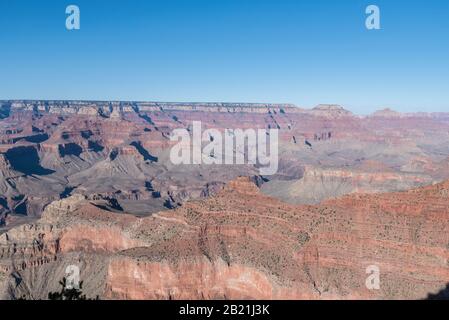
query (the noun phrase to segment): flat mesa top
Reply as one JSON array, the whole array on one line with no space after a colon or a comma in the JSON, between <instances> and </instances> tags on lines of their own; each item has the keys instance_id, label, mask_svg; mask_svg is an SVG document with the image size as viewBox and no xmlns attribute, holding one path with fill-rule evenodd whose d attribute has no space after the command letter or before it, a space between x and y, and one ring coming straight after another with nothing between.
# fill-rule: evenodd
<instances>
[{"instance_id":1,"label":"flat mesa top","mask_svg":"<svg viewBox=\"0 0 449 320\"><path fill-rule=\"evenodd\" d=\"M22 105L63 106L81 106L90 105L88 106L96 105L100 106L109 105L130 105L153 106L187 106L218 107L241 107L256 108L279 107L288 107L297 108L294 104L280 103L256 103L234 102L168 102L146 101L123 101L79 100L0 100L0 104Z\"/></svg>"}]
</instances>

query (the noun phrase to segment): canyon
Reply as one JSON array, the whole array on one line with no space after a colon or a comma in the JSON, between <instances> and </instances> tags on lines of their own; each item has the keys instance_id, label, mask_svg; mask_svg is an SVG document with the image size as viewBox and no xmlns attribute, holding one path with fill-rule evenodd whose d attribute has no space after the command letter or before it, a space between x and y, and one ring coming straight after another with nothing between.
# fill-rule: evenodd
<instances>
[{"instance_id":1,"label":"canyon","mask_svg":"<svg viewBox=\"0 0 449 320\"><path fill-rule=\"evenodd\" d=\"M3 276L0 288L4 299L24 297L31 299L45 299L48 292L58 290L58 280L64 277L66 265L80 265L84 292L93 297L98 295L103 299L422 299L443 289L449 277L449 265L448 182L403 192L387 194L349 195L314 206L304 205L290 205L262 194L253 178L241 177L230 182L217 194L207 199L192 201L174 210L163 211L144 218L130 215L118 215L92 205L79 195L55 202L47 206L38 222L14 228L0 236L0 271ZM365 287L366 267L375 264L381 269L381 290L369 290Z\"/></svg>"},{"instance_id":2,"label":"canyon","mask_svg":"<svg viewBox=\"0 0 449 320\"><path fill-rule=\"evenodd\" d=\"M68 265L79 265L86 295L103 299L423 299L444 289L449 281L449 113L400 113L387 109L365 116L355 115L338 105L320 105L310 110L286 104L121 102L83 101L16 101L0 101L0 298L46 299L49 292L56 291ZM200 121L205 129L230 129L279 130L279 164L277 174L270 176L260 175L259 165L175 165L170 161L171 135L176 128L191 131L193 121ZM377 264L382 274L380 290L368 290L365 285L366 267Z\"/></svg>"}]
</instances>

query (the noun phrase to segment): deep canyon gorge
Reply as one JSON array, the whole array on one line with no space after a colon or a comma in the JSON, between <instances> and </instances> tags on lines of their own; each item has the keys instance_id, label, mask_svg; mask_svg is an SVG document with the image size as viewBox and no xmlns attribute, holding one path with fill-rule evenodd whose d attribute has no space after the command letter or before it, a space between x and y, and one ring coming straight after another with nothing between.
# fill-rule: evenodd
<instances>
[{"instance_id":1,"label":"deep canyon gorge","mask_svg":"<svg viewBox=\"0 0 449 320\"><path fill-rule=\"evenodd\" d=\"M119 102L84 101L17 101L0 101L0 298L46 299L49 292L56 291L68 265L79 265L86 295L103 299L424 299L445 289L449 278L449 113L400 113L387 109L365 116L356 115L338 105L319 105L311 110L283 104ZM222 130L229 128L279 129L279 168L274 176L262 176L257 165L173 165L169 159L171 131L178 128L191 130L192 121L201 121L204 127ZM379 290L370 290L365 286L366 268L371 265L379 266L382 285Z\"/></svg>"}]
</instances>

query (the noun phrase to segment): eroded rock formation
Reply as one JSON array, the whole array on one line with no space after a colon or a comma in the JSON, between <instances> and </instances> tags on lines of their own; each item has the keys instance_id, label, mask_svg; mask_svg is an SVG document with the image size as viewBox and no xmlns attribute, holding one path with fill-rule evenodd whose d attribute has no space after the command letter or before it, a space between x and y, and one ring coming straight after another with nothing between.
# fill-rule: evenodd
<instances>
[{"instance_id":1,"label":"eroded rock formation","mask_svg":"<svg viewBox=\"0 0 449 320\"><path fill-rule=\"evenodd\" d=\"M79 266L86 294L107 299L258 299L351 299L423 298L444 288L449 281L448 194L449 164L449 114L401 114L388 110L365 117L357 116L337 105L322 105L310 110L288 105L244 104L203 104L123 102L43 101L0 101L0 290L2 298L46 299L48 292L57 290L68 265ZM259 176L258 166L174 166L169 159L171 131L178 128L190 129L193 121L201 121L204 128L280 129L279 170L275 176ZM377 265L381 272L381 290L368 290L365 285L367 266Z\"/></svg>"},{"instance_id":2,"label":"eroded rock formation","mask_svg":"<svg viewBox=\"0 0 449 320\"><path fill-rule=\"evenodd\" d=\"M227 182L241 175L253 176L259 173L255 166L231 166L224 169L220 166L172 166L168 155L172 143L169 138L174 129L191 127L193 121L201 121L204 128L280 129L280 167L276 176L266 177L267 186L263 191L293 203L311 203L353 192L386 192L406 189L441 181L449 177L449 135L448 130L449 118L448 114L400 114L388 111L378 113L368 117L359 117L337 105L320 105L311 110L280 104L179 103L67 101L2 101L0 105L0 225L19 223L27 217L39 217L44 207L54 201L76 193L99 199L98 205L117 211L124 211L139 215L143 215L178 206L188 200L203 198L217 191ZM302 190L326 190L312 195L303 194Z\"/></svg>"},{"instance_id":3,"label":"eroded rock formation","mask_svg":"<svg viewBox=\"0 0 449 320\"><path fill-rule=\"evenodd\" d=\"M368 299L426 298L427 294L437 292L449 282L449 237L448 182L405 192L370 195L350 195L315 206L292 206L261 194L257 186L247 178L239 178L229 184L215 196L205 200L190 202L178 209L163 212L144 218L116 214L99 209L81 197L73 197L54 203L46 209L41 219L36 223L15 228L0 237L1 251L0 261L3 277L4 298L26 295L35 298L45 298L45 293L55 287L68 264L80 265L83 280L90 283L86 289L88 294L107 299L347 299L355 298ZM368 290L365 283L367 277L366 268L371 265L377 265L381 272L381 290ZM16 286L16 278L21 278L22 285Z\"/></svg>"}]
</instances>

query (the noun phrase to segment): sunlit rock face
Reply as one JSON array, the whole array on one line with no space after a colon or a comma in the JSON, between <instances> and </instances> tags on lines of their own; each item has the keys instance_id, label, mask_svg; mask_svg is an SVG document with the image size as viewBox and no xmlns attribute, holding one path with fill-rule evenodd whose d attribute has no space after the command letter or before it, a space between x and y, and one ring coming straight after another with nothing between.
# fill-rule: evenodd
<instances>
[{"instance_id":1,"label":"sunlit rock face","mask_svg":"<svg viewBox=\"0 0 449 320\"><path fill-rule=\"evenodd\" d=\"M65 268L69 265L79 266L87 294L94 297L98 295L103 299L421 299L444 288L449 279L448 218L449 182L403 192L366 195L349 195L314 206L286 204L262 194L250 178L238 178L228 184L214 196L200 201L190 202L179 208L162 212L143 218L109 212L95 206L82 196L74 196L52 203L37 222L13 228L0 236L0 261L2 298L23 297L46 298L47 292L57 290L58 282L65 274ZM370 290L366 287L367 267L375 265L381 272L380 290ZM21 285L17 286L15 280L20 279Z\"/></svg>"}]
</instances>

